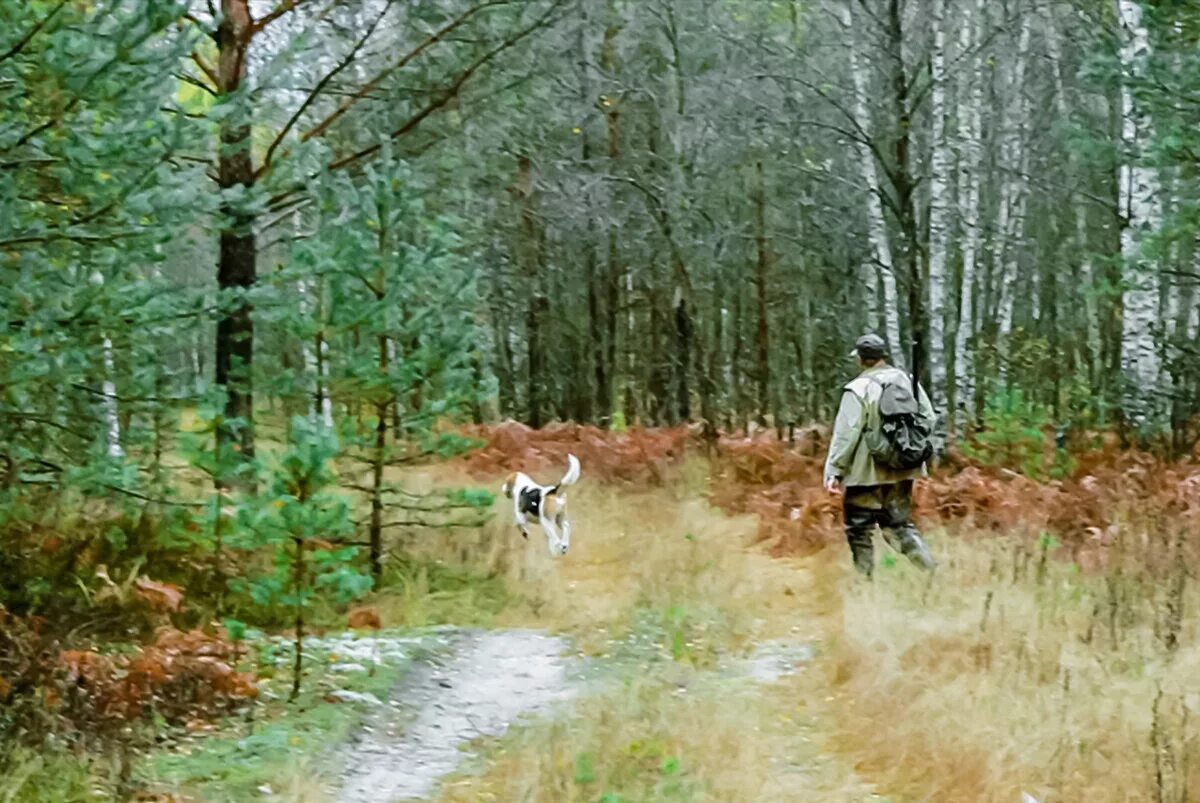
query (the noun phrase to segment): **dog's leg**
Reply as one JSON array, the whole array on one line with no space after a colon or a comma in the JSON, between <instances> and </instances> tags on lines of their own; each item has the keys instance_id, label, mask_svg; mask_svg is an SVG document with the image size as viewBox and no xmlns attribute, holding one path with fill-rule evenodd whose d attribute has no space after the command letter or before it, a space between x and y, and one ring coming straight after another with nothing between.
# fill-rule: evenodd
<instances>
[{"instance_id":1,"label":"dog's leg","mask_svg":"<svg viewBox=\"0 0 1200 803\"><path fill-rule=\"evenodd\" d=\"M513 492L513 500L514 518L516 525L524 538L528 540L528 532L527 528L528 524L525 514L521 511L519 494Z\"/></svg>"},{"instance_id":2,"label":"dog's leg","mask_svg":"<svg viewBox=\"0 0 1200 803\"><path fill-rule=\"evenodd\" d=\"M566 517L564 511L561 510L556 514L555 521L561 532L561 545L562 551L565 555L570 546L571 526L569 521Z\"/></svg>"},{"instance_id":3,"label":"dog's leg","mask_svg":"<svg viewBox=\"0 0 1200 803\"><path fill-rule=\"evenodd\" d=\"M571 525L566 515L566 500L565 495L556 497L556 510L554 520L561 534L561 548L564 555L567 552L570 546Z\"/></svg>"},{"instance_id":4,"label":"dog's leg","mask_svg":"<svg viewBox=\"0 0 1200 803\"><path fill-rule=\"evenodd\" d=\"M552 556L557 556L564 553L560 539L553 523L545 516L544 507L540 514L540 524L546 534L548 547L549 551Z\"/></svg>"}]
</instances>

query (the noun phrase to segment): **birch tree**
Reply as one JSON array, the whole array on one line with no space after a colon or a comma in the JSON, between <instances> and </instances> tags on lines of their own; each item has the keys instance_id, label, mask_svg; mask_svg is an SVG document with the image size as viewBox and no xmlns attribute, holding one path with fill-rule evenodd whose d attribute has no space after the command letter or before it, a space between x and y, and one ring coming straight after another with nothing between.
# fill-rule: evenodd
<instances>
[{"instance_id":1,"label":"birch tree","mask_svg":"<svg viewBox=\"0 0 1200 803\"><path fill-rule=\"evenodd\" d=\"M930 358L932 402L939 415L945 415L948 405L947 368L945 354L946 289L951 206L950 189L951 156L946 127L947 78L946 73L946 0L932 0L933 49L931 55L931 141L929 235L929 303L930 335L929 352Z\"/></svg>"},{"instance_id":2,"label":"birch tree","mask_svg":"<svg viewBox=\"0 0 1200 803\"><path fill-rule=\"evenodd\" d=\"M1120 39L1121 85L1121 143L1123 147L1123 162L1119 171L1120 210L1122 215L1121 254L1125 266L1122 308L1121 366L1124 382L1123 407L1128 421L1138 430L1144 431L1161 424L1161 404L1159 400L1161 360L1157 345L1155 328L1159 309L1159 283L1155 266L1141 249L1143 235L1161 224L1158 174L1148 163L1145 150L1152 133L1152 123L1138 96L1138 81L1143 77L1150 50L1150 42L1140 3L1135 0L1117 0Z\"/></svg>"},{"instance_id":3,"label":"birch tree","mask_svg":"<svg viewBox=\"0 0 1200 803\"><path fill-rule=\"evenodd\" d=\"M881 198L883 190L878 176L872 142L870 117L868 105L868 80L859 52L859 29L852 16L850 4L844 3L838 7L843 28L847 37L846 59L852 83L852 108L856 145L866 197L868 236L875 264L866 268L870 275L867 284L868 291L872 293L876 285L874 275L879 275L883 290L883 323L894 363L903 367L903 342L901 338L897 292L892 255Z\"/></svg>"},{"instance_id":4,"label":"birch tree","mask_svg":"<svg viewBox=\"0 0 1200 803\"><path fill-rule=\"evenodd\" d=\"M983 59L979 51L984 11L984 0L977 0L966 22L959 27L959 35L962 64L957 87L958 101L958 170L957 183L962 230L961 237L962 271L958 313L954 341L955 391L955 413L968 423L974 414L976 369L973 346L976 330L975 315L976 273L982 235L980 215L980 196L982 163Z\"/></svg>"},{"instance_id":5,"label":"birch tree","mask_svg":"<svg viewBox=\"0 0 1200 803\"><path fill-rule=\"evenodd\" d=\"M1012 331L1016 289L1024 236L1029 160L1029 144L1026 136L1029 114L1029 104L1026 77L1032 30L1032 14L1027 10L1020 13L1020 30L1018 43L1007 86L1008 100L1005 107L1000 154L1003 175L996 230L1001 244L996 283L996 304L997 336L1002 352L1000 370L1002 377L1007 371L1007 344Z\"/></svg>"}]
</instances>

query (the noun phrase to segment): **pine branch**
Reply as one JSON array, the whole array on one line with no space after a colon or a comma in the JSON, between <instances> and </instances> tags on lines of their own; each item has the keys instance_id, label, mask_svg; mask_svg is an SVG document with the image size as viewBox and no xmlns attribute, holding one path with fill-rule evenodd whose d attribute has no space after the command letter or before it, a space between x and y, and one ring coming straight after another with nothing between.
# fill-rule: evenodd
<instances>
[{"instance_id":1,"label":"pine branch","mask_svg":"<svg viewBox=\"0 0 1200 803\"><path fill-rule=\"evenodd\" d=\"M62 0L40 20L20 39L7 51L0 55L0 63L14 57L24 50L37 35L67 4L70 0Z\"/></svg>"}]
</instances>

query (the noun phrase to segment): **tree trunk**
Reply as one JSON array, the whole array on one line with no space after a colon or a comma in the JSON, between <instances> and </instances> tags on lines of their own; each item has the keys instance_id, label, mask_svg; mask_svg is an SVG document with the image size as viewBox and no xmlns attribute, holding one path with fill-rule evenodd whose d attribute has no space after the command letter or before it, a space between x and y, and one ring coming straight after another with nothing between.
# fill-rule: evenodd
<instances>
[{"instance_id":1,"label":"tree trunk","mask_svg":"<svg viewBox=\"0 0 1200 803\"><path fill-rule=\"evenodd\" d=\"M745 380L743 353L744 349L743 326L743 301L740 281L734 284L734 301L732 327L733 331L731 360L730 361L734 416L732 429L745 429L747 424L746 404L744 384Z\"/></svg>"},{"instance_id":2,"label":"tree trunk","mask_svg":"<svg viewBox=\"0 0 1200 803\"><path fill-rule=\"evenodd\" d=\"M1121 347L1121 366L1124 383L1123 408L1126 419L1142 436L1161 425L1162 412L1158 394L1162 361L1156 345L1155 328L1159 302L1159 282L1155 267L1141 252L1141 233L1156 229L1161 222L1158 204L1158 179L1154 168L1142 165L1144 150L1152 135L1152 122L1137 102L1130 83L1145 72L1145 62L1150 46L1148 34L1142 18L1142 8L1138 0L1118 0L1121 42L1120 55L1124 74L1121 87L1124 160L1119 172L1120 206L1125 224L1121 232L1121 253L1125 266Z\"/></svg>"},{"instance_id":3,"label":"tree trunk","mask_svg":"<svg viewBox=\"0 0 1200 803\"><path fill-rule=\"evenodd\" d=\"M289 701L295 701L298 697L301 689L303 653L304 623L303 589L305 584L305 546L303 538L293 537L295 549L292 580L295 603L294 618L294 653L292 688Z\"/></svg>"},{"instance_id":4,"label":"tree trunk","mask_svg":"<svg viewBox=\"0 0 1200 803\"><path fill-rule=\"evenodd\" d=\"M389 399L384 398L376 403L376 419L374 446L372 461L371 509L369 531L369 558L376 588L380 587L383 568L383 540L382 536L383 518L383 490L384 468L387 460L386 439L388 425ZM387 348L387 338L381 335L378 339L379 355L379 369L381 377L386 376L389 370L389 364Z\"/></svg>"},{"instance_id":5,"label":"tree trunk","mask_svg":"<svg viewBox=\"0 0 1200 803\"><path fill-rule=\"evenodd\" d=\"M113 352L113 345L111 339L105 334L103 338L103 353L104 375L102 383L102 401L105 413L106 431L106 453L110 458L117 459L124 457L125 453L121 444L121 427L118 403L117 387L115 381L115 366Z\"/></svg>"},{"instance_id":6,"label":"tree trunk","mask_svg":"<svg viewBox=\"0 0 1200 803\"><path fill-rule=\"evenodd\" d=\"M1027 10L1021 14L1021 27L1015 61L1012 66L1001 147L1001 158L1009 170L1002 185L997 232L1002 241L996 316L1000 354L999 372L1002 378L1007 376L1007 364L1010 357L1008 343L1013 324L1017 282L1024 234L1027 196L1026 177L1029 163L1029 149L1025 134L1029 114L1028 89L1025 84L1026 69L1029 57L1033 13Z\"/></svg>"},{"instance_id":7,"label":"tree trunk","mask_svg":"<svg viewBox=\"0 0 1200 803\"><path fill-rule=\"evenodd\" d=\"M589 418L605 427L610 426L613 407L611 376L608 371L608 351L605 340L605 313L603 299L607 277L600 273L595 236L594 214L588 214L586 241L583 245L587 290L589 334L589 346L594 387L590 403ZM587 4L581 3L579 7L581 18L577 33L577 63L578 67L580 115L585 118L593 101L590 71L591 59L588 51L586 35L588 31ZM590 131L584 125L579 132L581 171L587 176L592 169L592 152Z\"/></svg>"},{"instance_id":8,"label":"tree trunk","mask_svg":"<svg viewBox=\"0 0 1200 803\"><path fill-rule=\"evenodd\" d=\"M839 6L843 26L850 39L847 55L848 65L853 84L854 103L853 114L857 130L856 144L867 197L868 238L871 245L876 269L882 279L884 295L883 321L893 360L898 367L904 364L894 266L882 205L882 188L878 178L874 154L870 144L870 116L868 108L867 76L859 58L855 24L848 2ZM874 282L867 283L868 291L874 287ZM877 326L881 321L873 320L871 326Z\"/></svg>"},{"instance_id":9,"label":"tree trunk","mask_svg":"<svg viewBox=\"0 0 1200 803\"><path fill-rule=\"evenodd\" d=\"M931 105L932 128L931 136L929 244L929 347L932 403L942 421L948 410L948 387L945 342L947 260L950 232L950 150L946 130L946 47L945 24L946 0L933 0L934 43L931 61L932 72Z\"/></svg>"},{"instance_id":10,"label":"tree trunk","mask_svg":"<svg viewBox=\"0 0 1200 803\"><path fill-rule=\"evenodd\" d=\"M518 171L515 187L520 206L520 247L527 288L526 327L528 386L528 421L530 426L538 430L543 424L543 402L545 390L545 349L542 336L545 314L549 305L541 287L541 232L536 210L534 178L532 161L526 154L518 158Z\"/></svg>"},{"instance_id":11,"label":"tree trunk","mask_svg":"<svg viewBox=\"0 0 1200 803\"><path fill-rule=\"evenodd\" d=\"M890 174L895 196L895 208L902 237L907 273L912 362L910 369L915 382L926 382L928 336L925 309L925 285L922 269L922 245L915 205L916 182L913 176L911 156L912 115L909 80L903 57L903 15L900 0L890 0L888 7L888 47L891 70L892 106L897 128L893 145L895 163Z\"/></svg>"},{"instance_id":12,"label":"tree trunk","mask_svg":"<svg viewBox=\"0 0 1200 803\"><path fill-rule=\"evenodd\" d=\"M1100 337L1100 323L1097 305L1094 270L1088 248L1086 207L1075 202L1072 206L1074 222L1074 255L1079 261L1079 284L1078 291L1082 293L1085 320L1088 376L1094 380L1098 366L1101 348ZM1071 114L1065 87L1063 64L1060 45L1060 33L1055 22L1052 7L1048 7L1046 13L1045 39L1049 56L1052 63L1055 88L1055 105L1058 118L1064 122L1070 119ZM1081 178L1078 170L1072 169L1070 175L1073 180ZM1076 167L1073 149L1070 154L1072 168Z\"/></svg>"},{"instance_id":13,"label":"tree trunk","mask_svg":"<svg viewBox=\"0 0 1200 803\"><path fill-rule=\"evenodd\" d=\"M767 426L766 415L770 405L770 393L769 326L767 305L769 256L769 245L766 224L766 193L763 163L760 159L755 166L755 187L756 257L755 279L757 322L755 339L757 384L757 421L760 426Z\"/></svg>"},{"instance_id":14,"label":"tree trunk","mask_svg":"<svg viewBox=\"0 0 1200 803\"><path fill-rule=\"evenodd\" d=\"M959 86L958 140L960 145L958 187L964 232L962 246L962 271L959 308L954 336L955 394L954 414L969 422L975 408L975 356L973 347L976 333L974 307L977 265L981 239L980 218L980 193L982 162L982 69L983 59L979 52L985 0L977 0L970 22L960 26L961 58L967 59ZM956 419L952 416L948 427L951 433L956 431Z\"/></svg>"},{"instance_id":15,"label":"tree trunk","mask_svg":"<svg viewBox=\"0 0 1200 803\"><path fill-rule=\"evenodd\" d=\"M672 423L688 423L691 418L691 392L689 380L689 374L692 364L692 355L695 350L694 343L694 328L686 297L682 292L677 291L674 308L675 328L675 359L676 401L675 419Z\"/></svg>"},{"instance_id":16,"label":"tree trunk","mask_svg":"<svg viewBox=\"0 0 1200 803\"><path fill-rule=\"evenodd\" d=\"M499 267L499 261L494 255L495 249L491 249L494 257L488 261L493 265L491 272L490 315L494 345L495 371L498 382L498 401L500 413L503 418L515 418L518 405L513 352L510 340L510 330L506 313L508 309L503 291Z\"/></svg>"},{"instance_id":17,"label":"tree trunk","mask_svg":"<svg viewBox=\"0 0 1200 803\"><path fill-rule=\"evenodd\" d=\"M203 335L198 325L195 330L191 353L191 367L193 374L193 387L196 398L203 396L205 389L205 374L204 370L202 340Z\"/></svg>"},{"instance_id":18,"label":"tree trunk","mask_svg":"<svg viewBox=\"0 0 1200 803\"><path fill-rule=\"evenodd\" d=\"M226 418L241 420L241 452L247 459L254 454L252 373L254 328L250 304L245 296L256 283L256 246L254 230L255 216L246 210L246 203L232 203L223 199L220 210L221 223L217 285L221 292L222 312L217 326L216 339L215 382L226 391ZM226 101L237 105L241 102L228 99L240 89L246 72L248 46L252 35L249 0L221 0L222 15L217 34L219 54L218 67L218 92ZM250 188L254 183L251 131L248 109L236 108L219 122L218 185L224 199L235 186ZM225 428L224 437L232 437Z\"/></svg>"},{"instance_id":19,"label":"tree trunk","mask_svg":"<svg viewBox=\"0 0 1200 803\"><path fill-rule=\"evenodd\" d=\"M381 586L383 568L383 488L384 471L387 460L386 442L387 438L389 404L399 405L389 381L391 350L391 341L384 332L376 338L379 387L374 391L380 395L375 402L376 421L372 466L371 509L369 531L369 558L376 589ZM378 309L382 308L386 297L387 279L384 264L390 255L388 214L382 209L378 215L380 223L378 242L380 262L372 289ZM414 407L413 412L419 411L419 407Z\"/></svg>"}]
</instances>

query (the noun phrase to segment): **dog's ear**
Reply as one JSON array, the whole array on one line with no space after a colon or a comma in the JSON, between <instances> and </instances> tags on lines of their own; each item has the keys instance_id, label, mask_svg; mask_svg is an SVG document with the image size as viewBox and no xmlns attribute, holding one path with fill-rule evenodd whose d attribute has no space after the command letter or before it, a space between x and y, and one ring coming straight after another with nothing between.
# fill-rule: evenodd
<instances>
[{"instance_id":1,"label":"dog's ear","mask_svg":"<svg viewBox=\"0 0 1200 803\"><path fill-rule=\"evenodd\" d=\"M508 474L502 486L502 493L508 498L512 498L512 492L516 482L516 472Z\"/></svg>"}]
</instances>

